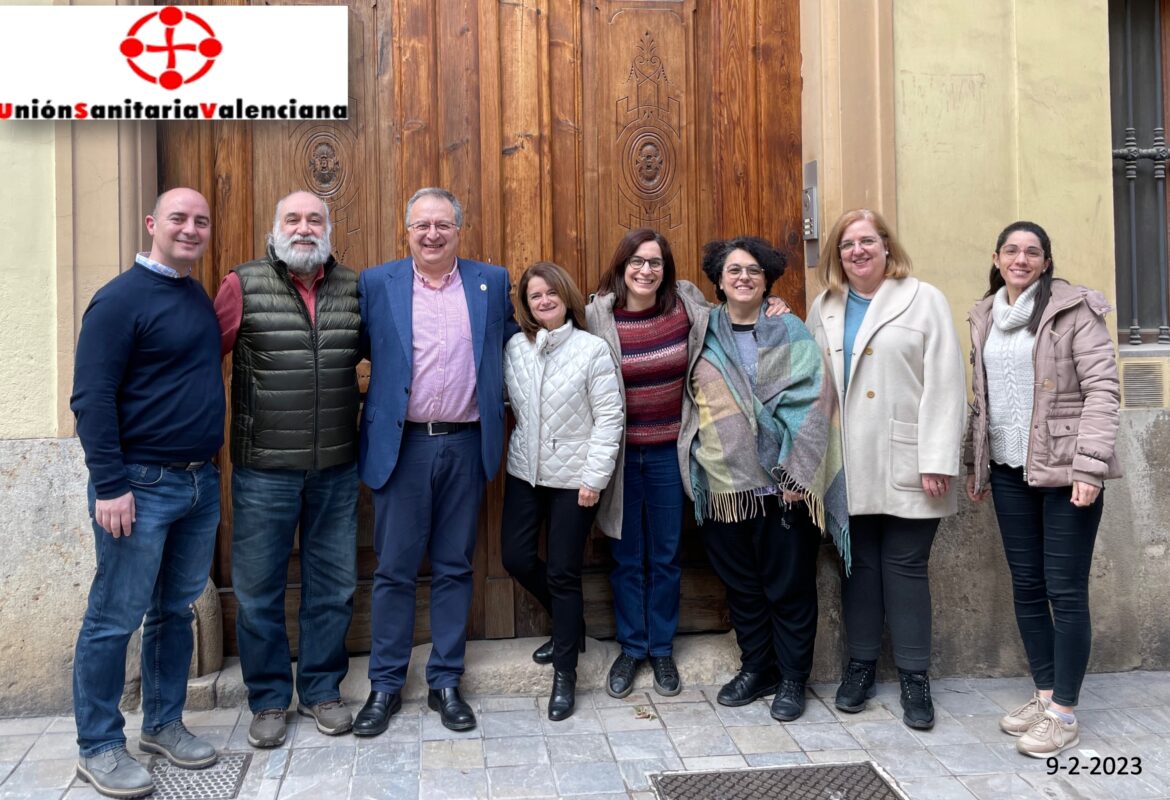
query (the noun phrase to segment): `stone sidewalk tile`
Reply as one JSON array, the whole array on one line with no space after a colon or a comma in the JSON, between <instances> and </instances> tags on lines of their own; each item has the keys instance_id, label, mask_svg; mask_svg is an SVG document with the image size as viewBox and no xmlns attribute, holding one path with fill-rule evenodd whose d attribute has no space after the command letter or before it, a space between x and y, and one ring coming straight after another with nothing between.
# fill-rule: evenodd
<instances>
[{"instance_id":1,"label":"stone sidewalk tile","mask_svg":"<svg viewBox=\"0 0 1170 800\"><path fill-rule=\"evenodd\" d=\"M950 774L946 766L927 750L920 748L873 748L869 753L873 760L879 763L891 775L899 781L937 776L946 776ZM997 763L996 770L1002 766Z\"/></svg>"},{"instance_id":2,"label":"stone sidewalk tile","mask_svg":"<svg viewBox=\"0 0 1170 800\"><path fill-rule=\"evenodd\" d=\"M798 747L805 751L864 749L864 744L850 734L848 727L839 723L825 723L801 726L793 726L787 730Z\"/></svg>"},{"instance_id":3,"label":"stone sidewalk tile","mask_svg":"<svg viewBox=\"0 0 1170 800\"><path fill-rule=\"evenodd\" d=\"M794 739L795 729L786 730L784 726L773 722L769 725L736 727L727 731L733 740L739 752L746 756L754 754L797 751L802 748ZM718 755L718 753L709 753L706 755Z\"/></svg>"},{"instance_id":4,"label":"stone sidewalk tile","mask_svg":"<svg viewBox=\"0 0 1170 800\"><path fill-rule=\"evenodd\" d=\"M931 682L932 698L935 706L942 708L954 716L982 714L1002 714L1003 710L999 704L986 696L964 679L948 679ZM1027 701L1026 695L1019 703Z\"/></svg>"},{"instance_id":5,"label":"stone sidewalk tile","mask_svg":"<svg viewBox=\"0 0 1170 800\"><path fill-rule=\"evenodd\" d=\"M26 760L17 765L0 787L0 794L8 795L14 793L16 797L23 797L23 793L55 789L58 796L73 782L76 773L77 757L76 749L72 757L35 761Z\"/></svg>"},{"instance_id":6,"label":"stone sidewalk tile","mask_svg":"<svg viewBox=\"0 0 1170 800\"><path fill-rule=\"evenodd\" d=\"M532 709L492 712L482 712L478 718L478 723L483 729L483 739L518 736L539 736L542 732L541 718L537 709Z\"/></svg>"},{"instance_id":7,"label":"stone sidewalk tile","mask_svg":"<svg viewBox=\"0 0 1170 800\"><path fill-rule=\"evenodd\" d=\"M381 741L379 736L371 740L357 739L356 750L353 771L354 776L377 775L390 773L400 770L417 770L421 762L421 746L419 741L407 742Z\"/></svg>"},{"instance_id":8,"label":"stone sidewalk tile","mask_svg":"<svg viewBox=\"0 0 1170 800\"><path fill-rule=\"evenodd\" d=\"M800 750L789 752L761 753L746 754L744 757L750 767L760 768L767 767L779 767L811 763L809 757Z\"/></svg>"},{"instance_id":9,"label":"stone sidewalk tile","mask_svg":"<svg viewBox=\"0 0 1170 800\"><path fill-rule=\"evenodd\" d=\"M935 726L929 730L907 729L910 734L923 746L935 746L953 744L975 744L981 741L978 735L967 728L955 717L940 708L935 708ZM998 728L998 717L995 717L995 731L1000 737L1005 735Z\"/></svg>"},{"instance_id":10,"label":"stone sidewalk tile","mask_svg":"<svg viewBox=\"0 0 1170 800\"><path fill-rule=\"evenodd\" d=\"M672 697L659 695L655 690L648 694L654 704L660 706L665 704L707 702L707 698L703 693L701 688L689 687L684 686L680 693Z\"/></svg>"},{"instance_id":11,"label":"stone sidewalk tile","mask_svg":"<svg viewBox=\"0 0 1170 800\"><path fill-rule=\"evenodd\" d=\"M866 749L886 747L913 747L919 744L918 740L910 733L910 729L900 721L884 721L848 723L843 727Z\"/></svg>"},{"instance_id":12,"label":"stone sidewalk tile","mask_svg":"<svg viewBox=\"0 0 1170 800\"><path fill-rule=\"evenodd\" d=\"M39 735L45 731L54 719L53 717L16 717L7 719L0 719L0 736L17 735Z\"/></svg>"},{"instance_id":13,"label":"stone sidewalk tile","mask_svg":"<svg viewBox=\"0 0 1170 800\"><path fill-rule=\"evenodd\" d=\"M317 747L293 750L290 755L285 780L319 778L324 776L349 778L353 772L353 767L356 756L356 747L351 744L326 747Z\"/></svg>"},{"instance_id":14,"label":"stone sidewalk tile","mask_svg":"<svg viewBox=\"0 0 1170 800\"><path fill-rule=\"evenodd\" d=\"M739 752L735 744L722 727L717 725L701 728L686 728L668 729L668 733L678 754L683 757L691 757L703 755L727 755Z\"/></svg>"},{"instance_id":15,"label":"stone sidewalk tile","mask_svg":"<svg viewBox=\"0 0 1170 800\"><path fill-rule=\"evenodd\" d=\"M622 775L616 762L593 762L559 763L554 760L552 765L558 791L561 795L615 793L625 791Z\"/></svg>"},{"instance_id":16,"label":"stone sidewalk tile","mask_svg":"<svg viewBox=\"0 0 1170 800\"><path fill-rule=\"evenodd\" d=\"M981 800L1035 800L1039 797L1036 788L1027 783L1023 778L1016 774L1010 773L991 775L981 775L959 776L959 780L970 793Z\"/></svg>"},{"instance_id":17,"label":"stone sidewalk tile","mask_svg":"<svg viewBox=\"0 0 1170 800\"><path fill-rule=\"evenodd\" d=\"M959 744L928 747L927 751L947 768L953 775L965 775L1000 772L1006 767L1002 758L986 744Z\"/></svg>"},{"instance_id":18,"label":"stone sidewalk tile","mask_svg":"<svg viewBox=\"0 0 1170 800\"><path fill-rule=\"evenodd\" d=\"M516 736L514 737L490 738L483 741L485 762L487 768L500 767L508 767L550 763L549 747L541 736Z\"/></svg>"},{"instance_id":19,"label":"stone sidewalk tile","mask_svg":"<svg viewBox=\"0 0 1170 800\"><path fill-rule=\"evenodd\" d=\"M439 740L423 741L421 751L420 762L422 770L460 769L464 770L482 768L486 765L482 741L476 738L466 740Z\"/></svg>"},{"instance_id":20,"label":"stone sidewalk tile","mask_svg":"<svg viewBox=\"0 0 1170 800\"><path fill-rule=\"evenodd\" d=\"M487 768L487 775L490 795L493 800L510 800L517 798L551 797L556 795L556 784L551 766L547 764L531 764L525 765Z\"/></svg>"},{"instance_id":21,"label":"stone sidewalk tile","mask_svg":"<svg viewBox=\"0 0 1170 800\"><path fill-rule=\"evenodd\" d=\"M963 785L957 777L930 777L900 782L902 790L913 800L980 800Z\"/></svg>"},{"instance_id":22,"label":"stone sidewalk tile","mask_svg":"<svg viewBox=\"0 0 1170 800\"><path fill-rule=\"evenodd\" d=\"M832 750L809 751L806 753L811 763L827 764L842 763L853 763L873 760L873 758L867 751L859 749L840 749Z\"/></svg>"},{"instance_id":23,"label":"stone sidewalk tile","mask_svg":"<svg viewBox=\"0 0 1170 800\"><path fill-rule=\"evenodd\" d=\"M607 738L604 734L583 734L551 737L547 741L550 763L557 764L600 762L614 762L614 756Z\"/></svg>"},{"instance_id":24,"label":"stone sidewalk tile","mask_svg":"<svg viewBox=\"0 0 1170 800\"><path fill-rule=\"evenodd\" d=\"M678 728L717 726L720 720L711 705L704 700L701 702L661 704L656 706L657 711L667 729Z\"/></svg>"},{"instance_id":25,"label":"stone sidewalk tile","mask_svg":"<svg viewBox=\"0 0 1170 800\"><path fill-rule=\"evenodd\" d=\"M676 758L678 754L671 739L663 729L639 731L616 731L608 734L608 740L616 761L663 758Z\"/></svg>"},{"instance_id":26,"label":"stone sidewalk tile","mask_svg":"<svg viewBox=\"0 0 1170 800\"><path fill-rule=\"evenodd\" d=\"M322 800L323 798L348 797L350 789L350 778L330 775L319 775L302 777L288 777L282 783L277 796L279 800Z\"/></svg>"},{"instance_id":27,"label":"stone sidewalk tile","mask_svg":"<svg viewBox=\"0 0 1170 800\"><path fill-rule=\"evenodd\" d=\"M485 769L424 769L419 774L418 797L427 800L487 800L489 793ZM316 800L325 800L323 796Z\"/></svg>"},{"instance_id":28,"label":"stone sidewalk tile","mask_svg":"<svg viewBox=\"0 0 1170 800\"><path fill-rule=\"evenodd\" d=\"M10 735L0 736L0 764L9 764L14 765L22 760L38 740L38 734L25 734L23 735ZM68 755L75 755L77 751L74 739L73 751Z\"/></svg>"},{"instance_id":29,"label":"stone sidewalk tile","mask_svg":"<svg viewBox=\"0 0 1170 800\"><path fill-rule=\"evenodd\" d=\"M1142 724L1128 712L1114 709L1106 710L1086 710L1078 709L1076 716L1082 732L1086 731L1102 737L1109 737L1137 735L1153 732Z\"/></svg>"},{"instance_id":30,"label":"stone sidewalk tile","mask_svg":"<svg viewBox=\"0 0 1170 800\"><path fill-rule=\"evenodd\" d=\"M397 800L418 800L418 777L415 772L402 771L395 773L355 776L351 779L348 800L386 800L390 798Z\"/></svg>"},{"instance_id":31,"label":"stone sidewalk tile","mask_svg":"<svg viewBox=\"0 0 1170 800\"><path fill-rule=\"evenodd\" d=\"M744 769L748 764L743 756L736 755L730 756L708 756L683 759L683 763L687 771L706 771L736 769Z\"/></svg>"}]
</instances>

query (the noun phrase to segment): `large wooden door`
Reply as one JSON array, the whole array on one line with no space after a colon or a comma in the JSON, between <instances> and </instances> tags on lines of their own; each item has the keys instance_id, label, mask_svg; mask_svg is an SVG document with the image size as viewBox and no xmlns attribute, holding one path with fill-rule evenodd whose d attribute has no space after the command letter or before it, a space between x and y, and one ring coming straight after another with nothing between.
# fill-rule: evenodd
<instances>
[{"instance_id":1,"label":"large wooden door","mask_svg":"<svg viewBox=\"0 0 1170 800\"><path fill-rule=\"evenodd\" d=\"M682 277L709 290L697 258L704 241L721 236L756 233L783 245L790 267L776 290L801 314L804 308L804 271L800 243L800 104L798 0L390 0L350 4L350 121L344 122L225 122L160 124L160 172L164 186L191 185L206 193L213 207L213 244L200 276L212 294L228 269L261 253L277 199L298 187L317 192L332 206L334 252L356 270L407 254L403 215L406 200L419 186L442 185L460 197L467 211L460 254L510 267L514 278L535 259L552 259L566 268L586 292L593 290L617 242L629 228L646 225L662 231L671 241ZM500 479L488 488L481 517L470 633L475 639L533 635L547 631L547 618L502 569L499 551ZM689 530L684 547L683 632L728 628L721 590ZM612 636L605 541L596 537L589 545L586 591L589 634ZM349 643L353 651L368 650L372 513L363 493L359 538L359 585ZM233 653L235 606L230 577L231 505L225 480L224 509L214 576L222 591L227 652ZM294 645L300 569L295 556L290 566L288 608ZM420 581L416 641L429 639L426 577Z\"/></svg>"}]
</instances>

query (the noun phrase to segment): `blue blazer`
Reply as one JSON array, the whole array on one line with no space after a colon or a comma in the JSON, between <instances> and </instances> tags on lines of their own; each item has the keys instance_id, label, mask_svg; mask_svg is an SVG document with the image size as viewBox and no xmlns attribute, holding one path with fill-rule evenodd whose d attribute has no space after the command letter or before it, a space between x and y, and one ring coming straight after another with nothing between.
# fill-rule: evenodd
<instances>
[{"instance_id":1,"label":"blue blazer","mask_svg":"<svg viewBox=\"0 0 1170 800\"><path fill-rule=\"evenodd\" d=\"M364 270L359 277L362 352L371 361L371 376L360 425L359 472L362 481L372 489L381 489L392 474L399 454L412 378L412 298L414 273L410 257ZM486 479L490 481L498 471L502 458L504 439L503 348L508 339L518 330L513 314L509 273L505 268L460 258L458 262L468 307L476 373L476 392L481 424L482 463Z\"/></svg>"}]
</instances>

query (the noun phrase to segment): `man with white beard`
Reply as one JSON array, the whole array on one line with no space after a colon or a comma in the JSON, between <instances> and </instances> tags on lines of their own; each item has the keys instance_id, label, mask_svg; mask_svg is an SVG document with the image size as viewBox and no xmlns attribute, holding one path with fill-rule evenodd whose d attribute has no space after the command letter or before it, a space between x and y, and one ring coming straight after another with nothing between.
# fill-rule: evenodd
<instances>
[{"instance_id":1,"label":"man with white beard","mask_svg":"<svg viewBox=\"0 0 1170 800\"><path fill-rule=\"evenodd\" d=\"M243 675L253 716L247 739L254 747L277 747L284 742L293 686L289 643L285 625L285 588L294 535L299 528L300 631L296 676L297 712L314 718L319 731L332 736L350 731L353 717L340 698L340 685L349 667L345 638L350 624L356 575L358 385L355 368L359 360L359 310L356 273L338 263L331 255L331 226L327 204L309 192L298 190L278 201L265 257L235 267L223 280L215 301L223 354L232 353L230 450L232 463L232 586L238 604L237 637Z\"/></svg>"}]
</instances>

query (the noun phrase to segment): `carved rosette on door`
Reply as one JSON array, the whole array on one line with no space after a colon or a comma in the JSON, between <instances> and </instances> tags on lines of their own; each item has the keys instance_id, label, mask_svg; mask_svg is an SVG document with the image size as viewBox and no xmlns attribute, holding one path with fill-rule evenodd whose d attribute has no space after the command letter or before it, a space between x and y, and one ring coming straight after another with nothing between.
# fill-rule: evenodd
<instances>
[{"instance_id":1,"label":"carved rosette on door","mask_svg":"<svg viewBox=\"0 0 1170 800\"><path fill-rule=\"evenodd\" d=\"M683 151L682 132L682 108L678 93L672 95L665 65L656 52L657 46L651 33L646 31L637 43L626 81L632 91L616 101L616 128L619 132L615 143L619 192L622 200L617 209L618 222L623 228L650 227L666 232L684 225L684 200L682 190L680 155Z\"/></svg>"},{"instance_id":2,"label":"carved rosette on door","mask_svg":"<svg viewBox=\"0 0 1170 800\"><path fill-rule=\"evenodd\" d=\"M352 157L356 150L352 130L347 126L326 127L314 122L307 122L294 126L290 133L290 144L302 185L325 200L329 204L333 233L332 239L335 257L344 264L349 250L349 239L360 227L353 218L352 207L358 196L358 189L352 175Z\"/></svg>"}]
</instances>

